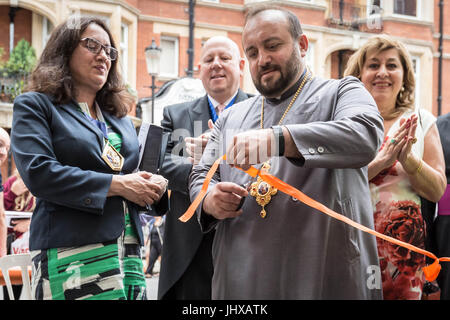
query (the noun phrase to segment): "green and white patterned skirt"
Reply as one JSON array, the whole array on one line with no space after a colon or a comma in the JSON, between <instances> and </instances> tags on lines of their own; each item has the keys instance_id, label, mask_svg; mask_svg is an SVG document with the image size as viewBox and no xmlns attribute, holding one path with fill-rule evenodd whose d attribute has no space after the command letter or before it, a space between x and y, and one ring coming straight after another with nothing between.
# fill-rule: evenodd
<instances>
[{"instance_id":1,"label":"green and white patterned skirt","mask_svg":"<svg viewBox=\"0 0 450 320\"><path fill-rule=\"evenodd\" d=\"M58 248L32 251L32 288L36 300L147 300L146 285L139 243L134 229L130 222L128 211L125 217L125 229L122 235L117 240L107 242L76 247Z\"/></svg>"}]
</instances>

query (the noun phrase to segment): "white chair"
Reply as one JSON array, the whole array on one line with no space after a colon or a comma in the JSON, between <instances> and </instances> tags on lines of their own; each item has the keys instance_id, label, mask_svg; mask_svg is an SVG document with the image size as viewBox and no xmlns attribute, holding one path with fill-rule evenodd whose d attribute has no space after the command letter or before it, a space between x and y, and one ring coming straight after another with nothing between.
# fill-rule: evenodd
<instances>
[{"instance_id":1,"label":"white chair","mask_svg":"<svg viewBox=\"0 0 450 320\"><path fill-rule=\"evenodd\" d=\"M30 282L28 267L31 266L31 255L28 253L24 254L17 254L7 255L1 258L0 259L0 270L1 270L7 287L8 293L10 300L14 300L14 296L10 279L9 274L9 269L16 267L20 267L21 271L23 287L22 291L23 293L23 298L26 300L33 300L33 297Z\"/></svg>"}]
</instances>

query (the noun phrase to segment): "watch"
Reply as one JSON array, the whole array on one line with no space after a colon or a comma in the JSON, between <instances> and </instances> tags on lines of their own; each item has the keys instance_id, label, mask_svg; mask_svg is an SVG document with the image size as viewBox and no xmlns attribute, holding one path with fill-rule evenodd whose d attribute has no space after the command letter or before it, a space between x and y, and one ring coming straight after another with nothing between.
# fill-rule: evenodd
<instances>
[{"instance_id":1,"label":"watch","mask_svg":"<svg viewBox=\"0 0 450 320\"><path fill-rule=\"evenodd\" d=\"M278 156L283 156L285 152L285 141L282 127L278 125L271 126L272 129L276 139L278 147Z\"/></svg>"}]
</instances>

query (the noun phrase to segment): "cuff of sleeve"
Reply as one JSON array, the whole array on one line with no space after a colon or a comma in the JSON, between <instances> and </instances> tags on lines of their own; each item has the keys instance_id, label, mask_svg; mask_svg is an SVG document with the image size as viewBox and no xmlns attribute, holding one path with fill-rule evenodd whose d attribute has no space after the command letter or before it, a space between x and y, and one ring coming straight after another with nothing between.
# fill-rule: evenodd
<instances>
[{"instance_id":1,"label":"cuff of sleeve","mask_svg":"<svg viewBox=\"0 0 450 320\"><path fill-rule=\"evenodd\" d=\"M292 158L286 157L287 160L296 166L301 167L303 167L305 162L305 158L301 157L303 158Z\"/></svg>"},{"instance_id":2,"label":"cuff of sleeve","mask_svg":"<svg viewBox=\"0 0 450 320\"><path fill-rule=\"evenodd\" d=\"M284 156L285 150L285 141L282 127L278 125L276 125L271 127L273 131L277 145L278 155L280 157Z\"/></svg>"},{"instance_id":3,"label":"cuff of sleeve","mask_svg":"<svg viewBox=\"0 0 450 320\"><path fill-rule=\"evenodd\" d=\"M168 191L166 191L158 202L153 206L156 212L157 217L158 216L162 216L166 214L170 209L170 204L168 195Z\"/></svg>"},{"instance_id":4,"label":"cuff of sleeve","mask_svg":"<svg viewBox=\"0 0 450 320\"><path fill-rule=\"evenodd\" d=\"M212 216L212 215L206 213L203 209L203 201L202 201L199 206L197 210L197 219L200 225L200 228L203 233L207 233L213 230L220 221Z\"/></svg>"},{"instance_id":5,"label":"cuff of sleeve","mask_svg":"<svg viewBox=\"0 0 450 320\"><path fill-rule=\"evenodd\" d=\"M144 213L151 216L162 216L168 213L168 212L170 208L170 204L168 196L168 192L166 191L161 198L157 203L146 207L143 207L136 205L140 213Z\"/></svg>"}]
</instances>

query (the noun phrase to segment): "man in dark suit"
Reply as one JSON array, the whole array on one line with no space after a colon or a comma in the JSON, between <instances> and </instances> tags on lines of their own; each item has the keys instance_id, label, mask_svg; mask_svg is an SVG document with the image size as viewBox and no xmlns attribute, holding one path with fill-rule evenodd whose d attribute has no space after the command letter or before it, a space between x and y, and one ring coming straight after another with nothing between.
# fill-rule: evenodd
<instances>
[{"instance_id":1,"label":"man in dark suit","mask_svg":"<svg viewBox=\"0 0 450 320\"><path fill-rule=\"evenodd\" d=\"M208 140L208 135L207 131L225 108L231 107L235 103L246 99L250 97L239 89L240 79L243 73L244 61L235 42L226 37L216 36L206 41L202 49L201 58L198 66L202 82L207 94L203 97L193 101L164 107L162 124L166 132L171 132L164 161L159 173L169 180L169 187L171 191L170 204L170 211L167 215L158 292L158 299L170 299L185 300L189 299L202 300L211 299L211 282L213 271L211 248L214 235L214 231L203 235L195 218L186 223L182 223L178 219L190 205L188 186L188 179L193 165L199 161L203 150Z\"/></svg>"}]
</instances>

